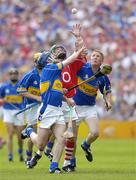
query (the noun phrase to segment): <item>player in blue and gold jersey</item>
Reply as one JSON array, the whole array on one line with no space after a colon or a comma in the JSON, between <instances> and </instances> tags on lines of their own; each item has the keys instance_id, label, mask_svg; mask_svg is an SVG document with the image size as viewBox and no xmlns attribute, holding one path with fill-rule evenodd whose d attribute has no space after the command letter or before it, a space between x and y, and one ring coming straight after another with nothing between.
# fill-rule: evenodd
<instances>
[{"instance_id":1,"label":"player in blue and gold jersey","mask_svg":"<svg viewBox=\"0 0 136 180\"><path fill-rule=\"evenodd\" d=\"M23 145L21 137L21 132L24 127L25 123L24 122L24 113L23 113L19 116L15 116L16 113L20 110L24 108L24 106L23 97L18 94L17 91L17 86L19 73L17 69L15 68L11 68L9 71L9 78L10 80L2 85L0 88L0 99L3 100L3 118L6 125L8 136L7 147L8 145L8 157L9 161L13 161L13 141L14 129L16 129L18 141L19 148L18 150L20 161L23 161Z\"/></svg>"},{"instance_id":2,"label":"player in blue and gold jersey","mask_svg":"<svg viewBox=\"0 0 136 180\"><path fill-rule=\"evenodd\" d=\"M37 112L39 105L40 101L41 103L40 88L40 75L42 70L45 65L43 59L45 55L46 57L46 53L41 53L39 52L34 54L34 64L35 68L31 71L26 74L19 83L18 90L17 88L18 93L20 93L24 98L26 103L26 107L31 105L31 104L35 103L36 105L30 108L25 112L26 116L26 119L27 125L32 125L36 131L37 127ZM27 155L26 162L30 160L32 156L32 150L33 144L31 140L28 140L28 146L26 152L26 157Z\"/></svg>"},{"instance_id":3,"label":"player in blue and gold jersey","mask_svg":"<svg viewBox=\"0 0 136 180\"><path fill-rule=\"evenodd\" d=\"M82 144L81 146L85 153L87 160L91 162L94 159L90 150L90 145L98 138L99 134L99 130L98 115L96 105L96 98L98 90L102 93L107 100L106 106L107 110L111 109L111 87L109 79L107 76L103 76L91 81L83 84L78 87L76 95L74 96L74 100L77 106L76 108L78 115L79 119L85 120L90 130L90 131L86 139ZM92 76L99 70L101 65L102 65L104 58L103 54L102 52L98 50L94 50L91 55L91 61L86 63L81 69L78 74L78 83L79 83L87 79Z\"/></svg>"},{"instance_id":4,"label":"player in blue and gold jersey","mask_svg":"<svg viewBox=\"0 0 136 180\"><path fill-rule=\"evenodd\" d=\"M29 164L31 168L37 164L37 162L41 157L44 150L46 144L47 144L49 136L50 136L50 129L52 130L55 136L56 140L55 148L52 162L50 166L50 173L59 173L61 172L59 168L58 167L58 163L60 159L64 145L64 140L62 136L65 130L65 123L62 110L61 108L63 96L63 89L61 79L60 81L62 68L73 62L79 55L85 51L87 50L83 47L79 51L75 52L68 58L62 62L61 61L55 64L53 63L47 64L43 70L41 76L41 82L40 86L42 98L42 104L39 110L39 124L37 134L35 133L31 127L26 128L24 132L21 132L25 139L25 137L30 137L32 141L36 144L39 150L36 154L31 160ZM47 61L51 59L47 58Z\"/></svg>"}]
</instances>

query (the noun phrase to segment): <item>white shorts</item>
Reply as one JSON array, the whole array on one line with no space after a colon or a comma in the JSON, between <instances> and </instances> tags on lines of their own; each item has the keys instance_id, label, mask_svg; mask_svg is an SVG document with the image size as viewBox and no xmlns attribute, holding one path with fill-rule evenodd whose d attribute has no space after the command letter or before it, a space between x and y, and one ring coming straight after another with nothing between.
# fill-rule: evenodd
<instances>
[{"instance_id":1,"label":"white shorts","mask_svg":"<svg viewBox=\"0 0 136 180\"><path fill-rule=\"evenodd\" d=\"M14 115L19 111L17 110L11 110L3 109L3 119L5 123L11 123L16 126L21 126L25 125L25 115L26 114L22 113L16 116Z\"/></svg>"},{"instance_id":2,"label":"white shorts","mask_svg":"<svg viewBox=\"0 0 136 180\"><path fill-rule=\"evenodd\" d=\"M47 107L45 111L42 116L42 120L38 123L38 127L42 128L46 128L50 129L52 125L56 124L60 124L65 125L65 123L63 113L61 107L57 107L49 105L47 105Z\"/></svg>"},{"instance_id":3,"label":"white shorts","mask_svg":"<svg viewBox=\"0 0 136 180\"><path fill-rule=\"evenodd\" d=\"M28 125L33 125L37 124L37 112L39 108L40 105L38 104L29 109L25 111L26 119L27 126ZM31 105L27 105L26 107L30 106Z\"/></svg>"},{"instance_id":4,"label":"white shorts","mask_svg":"<svg viewBox=\"0 0 136 180\"><path fill-rule=\"evenodd\" d=\"M79 120L74 106L72 109L72 113L70 109L70 108L66 102L63 102L62 105L61 109L62 107L62 111L64 115L64 119L66 123L68 122L71 117L73 119L71 120L76 120L77 123Z\"/></svg>"},{"instance_id":5,"label":"white shorts","mask_svg":"<svg viewBox=\"0 0 136 180\"><path fill-rule=\"evenodd\" d=\"M98 118L98 114L97 110L96 105L92 106L88 106L82 105L84 106L78 106L77 104L76 109L76 111L78 115L79 120L81 121L81 120L96 119L100 119Z\"/></svg>"}]
</instances>

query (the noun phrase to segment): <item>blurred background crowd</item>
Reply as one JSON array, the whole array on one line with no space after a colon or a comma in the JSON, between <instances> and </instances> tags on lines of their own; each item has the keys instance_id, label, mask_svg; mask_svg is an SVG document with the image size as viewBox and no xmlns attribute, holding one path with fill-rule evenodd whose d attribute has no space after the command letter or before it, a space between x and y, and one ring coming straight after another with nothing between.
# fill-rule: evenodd
<instances>
[{"instance_id":1,"label":"blurred background crowd","mask_svg":"<svg viewBox=\"0 0 136 180\"><path fill-rule=\"evenodd\" d=\"M83 28L82 32L84 40L89 51L88 60L92 50L95 48L102 50L105 55L105 63L108 63L112 65L113 69L111 76L113 99L114 103L112 111L108 113L104 111L102 97L98 98L98 109L100 117L109 119L126 120L136 120L136 72L136 26L136 0L1 0L0 3L0 76L0 82L4 82L7 78L6 73L9 67L14 66L19 68L22 74L31 69L33 65L32 58L34 53L43 49L48 50L52 44L63 44L67 49L69 53L73 52L75 39L71 36L69 31L74 23L80 23ZM74 7L78 9L78 13L73 15L70 10Z\"/></svg>"}]
</instances>

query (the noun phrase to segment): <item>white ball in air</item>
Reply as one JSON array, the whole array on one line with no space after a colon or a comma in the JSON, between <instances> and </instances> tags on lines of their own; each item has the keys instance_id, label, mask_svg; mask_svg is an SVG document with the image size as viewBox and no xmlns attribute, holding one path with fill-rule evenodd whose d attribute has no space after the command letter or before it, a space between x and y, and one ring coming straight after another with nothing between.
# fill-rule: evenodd
<instances>
[{"instance_id":1,"label":"white ball in air","mask_svg":"<svg viewBox=\"0 0 136 180\"><path fill-rule=\"evenodd\" d=\"M77 13L77 9L75 8L72 9L72 14L76 14Z\"/></svg>"}]
</instances>

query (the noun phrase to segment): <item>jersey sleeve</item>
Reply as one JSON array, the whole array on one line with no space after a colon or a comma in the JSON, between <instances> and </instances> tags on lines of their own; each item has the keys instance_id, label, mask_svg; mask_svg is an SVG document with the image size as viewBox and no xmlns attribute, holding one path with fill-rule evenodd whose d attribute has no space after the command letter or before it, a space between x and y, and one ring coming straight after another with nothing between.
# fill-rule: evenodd
<instances>
[{"instance_id":1,"label":"jersey sleeve","mask_svg":"<svg viewBox=\"0 0 136 180\"><path fill-rule=\"evenodd\" d=\"M26 74L20 82L19 80L17 91L18 93L22 93L27 92L27 90L30 84L32 77L32 75L28 74L27 75Z\"/></svg>"},{"instance_id":2,"label":"jersey sleeve","mask_svg":"<svg viewBox=\"0 0 136 180\"><path fill-rule=\"evenodd\" d=\"M103 76L101 80L99 82L99 89L102 94L104 94L106 91L106 94L111 93L111 84L109 78L107 76Z\"/></svg>"}]
</instances>

